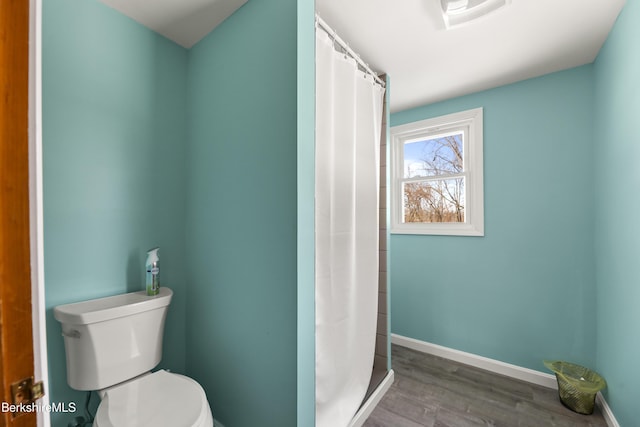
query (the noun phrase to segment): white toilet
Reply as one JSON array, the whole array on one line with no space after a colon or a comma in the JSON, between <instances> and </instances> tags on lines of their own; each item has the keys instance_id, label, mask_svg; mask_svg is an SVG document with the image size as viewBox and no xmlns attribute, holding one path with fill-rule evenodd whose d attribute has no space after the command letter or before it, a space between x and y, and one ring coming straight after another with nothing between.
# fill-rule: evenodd
<instances>
[{"instance_id":1,"label":"white toilet","mask_svg":"<svg viewBox=\"0 0 640 427\"><path fill-rule=\"evenodd\" d=\"M97 390L101 398L94 422L95 427L213 427L213 417L204 391L198 383L190 378L162 370L150 372L161 361L164 326L167 311L173 292L167 288L162 288L157 296L147 296L145 291L130 293L54 307L54 316L62 325L66 356L68 385L77 390Z\"/></svg>"}]
</instances>

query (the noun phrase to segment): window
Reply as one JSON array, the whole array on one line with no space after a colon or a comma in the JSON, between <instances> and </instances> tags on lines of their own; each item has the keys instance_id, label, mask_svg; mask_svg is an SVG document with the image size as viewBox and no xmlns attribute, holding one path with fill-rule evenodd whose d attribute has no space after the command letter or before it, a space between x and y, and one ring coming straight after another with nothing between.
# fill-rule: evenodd
<instances>
[{"instance_id":1,"label":"window","mask_svg":"<svg viewBox=\"0 0 640 427\"><path fill-rule=\"evenodd\" d=\"M483 109L476 109L411 123L391 128L391 233L484 236L483 187Z\"/></svg>"}]
</instances>

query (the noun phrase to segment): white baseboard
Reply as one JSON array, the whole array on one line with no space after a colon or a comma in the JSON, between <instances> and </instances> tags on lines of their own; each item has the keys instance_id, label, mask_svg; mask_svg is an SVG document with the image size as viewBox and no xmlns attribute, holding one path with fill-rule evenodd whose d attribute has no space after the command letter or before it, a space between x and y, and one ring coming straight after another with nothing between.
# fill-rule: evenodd
<instances>
[{"instance_id":1,"label":"white baseboard","mask_svg":"<svg viewBox=\"0 0 640 427\"><path fill-rule=\"evenodd\" d=\"M539 385L550 388L557 389L557 382L554 375L510 364L496 360L434 344L394 334L392 334L392 343L407 347L425 353L434 355L465 364Z\"/></svg>"},{"instance_id":2,"label":"white baseboard","mask_svg":"<svg viewBox=\"0 0 640 427\"><path fill-rule=\"evenodd\" d=\"M609 427L621 427L614 415L611 409L601 393L599 391L596 397L596 403L600 408L603 414L604 419Z\"/></svg>"},{"instance_id":3,"label":"white baseboard","mask_svg":"<svg viewBox=\"0 0 640 427\"><path fill-rule=\"evenodd\" d=\"M438 345L402 336L395 334L391 334L391 342L395 344L425 353L441 357L461 363L510 377L557 390L557 381L554 375L530 369L488 358ZM601 409L604 417L609 427L620 427L605 399L599 392L595 401Z\"/></svg>"},{"instance_id":4,"label":"white baseboard","mask_svg":"<svg viewBox=\"0 0 640 427\"><path fill-rule=\"evenodd\" d=\"M394 380L394 371L390 370L381 383L362 406L351 421L348 427L361 427L371 414L382 398L391 386Z\"/></svg>"}]
</instances>

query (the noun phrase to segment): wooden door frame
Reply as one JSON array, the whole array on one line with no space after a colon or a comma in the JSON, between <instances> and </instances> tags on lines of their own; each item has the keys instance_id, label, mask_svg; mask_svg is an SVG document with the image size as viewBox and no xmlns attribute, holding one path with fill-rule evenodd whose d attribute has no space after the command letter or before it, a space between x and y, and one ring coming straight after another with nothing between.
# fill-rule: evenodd
<instances>
[{"instance_id":1,"label":"wooden door frame","mask_svg":"<svg viewBox=\"0 0 640 427\"><path fill-rule=\"evenodd\" d=\"M25 413L14 416L18 411L4 406L15 402L14 384L34 376L33 341L27 337L32 334L31 265L31 212L29 144L30 100L30 46L31 30L30 3L19 0L5 0L0 5L0 194L0 286L0 326L1 330L0 351L0 383L3 408L0 414L0 426L29 427L37 423L35 414Z\"/></svg>"}]
</instances>

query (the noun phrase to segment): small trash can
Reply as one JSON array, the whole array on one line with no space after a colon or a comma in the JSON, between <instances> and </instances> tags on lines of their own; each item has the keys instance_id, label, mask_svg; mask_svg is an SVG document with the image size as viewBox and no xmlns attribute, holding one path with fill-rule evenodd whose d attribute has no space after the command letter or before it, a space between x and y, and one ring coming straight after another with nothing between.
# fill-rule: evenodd
<instances>
[{"instance_id":1,"label":"small trash can","mask_svg":"<svg viewBox=\"0 0 640 427\"><path fill-rule=\"evenodd\" d=\"M555 373L557 379L559 396L562 403L571 410L578 413L587 415L592 414L594 409L596 393L606 387L606 381L596 372L585 367L567 362L563 361L544 361L545 366Z\"/></svg>"}]
</instances>

